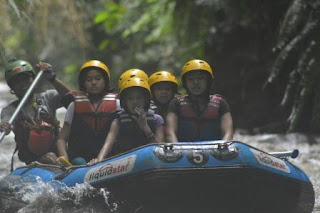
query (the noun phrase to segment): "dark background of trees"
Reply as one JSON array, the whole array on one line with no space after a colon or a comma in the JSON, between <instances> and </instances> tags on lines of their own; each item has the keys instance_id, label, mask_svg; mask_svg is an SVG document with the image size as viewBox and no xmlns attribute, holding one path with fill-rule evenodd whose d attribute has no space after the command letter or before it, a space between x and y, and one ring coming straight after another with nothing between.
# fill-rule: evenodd
<instances>
[{"instance_id":1,"label":"dark background of trees","mask_svg":"<svg viewBox=\"0 0 320 213\"><path fill-rule=\"evenodd\" d=\"M141 68L150 74L158 70L173 71L178 77L183 63L194 58L200 58L209 62L213 67L215 76L214 88L216 93L222 94L230 104L236 128L252 133L267 132L293 132L320 133L320 72L319 68L320 12L320 0L134 0L100 0L90 1L86 0L70 1L58 0L54 1L46 0L40 1L2 0L0 4L0 23L1 71L8 59L15 57L27 60L34 64L39 60L49 61L56 68L59 77L76 89L77 72L82 63L90 59L98 59L104 61L110 68L114 86L117 86L117 79L121 72L131 68Z\"/></svg>"}]
</instances>

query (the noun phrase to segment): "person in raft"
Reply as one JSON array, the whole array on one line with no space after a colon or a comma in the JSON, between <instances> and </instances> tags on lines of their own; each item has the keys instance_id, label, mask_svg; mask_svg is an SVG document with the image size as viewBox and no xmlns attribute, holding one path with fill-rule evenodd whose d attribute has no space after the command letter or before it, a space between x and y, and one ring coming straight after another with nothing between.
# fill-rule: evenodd
<instances>
[{"instance_id":1,"label":"person in raft","mask_svg":"<svg viewBox=\"0 0 320 213\"><path fill-rule=\"evenodd\" d=\"M18 151L18 156L20 160L28 165L34 161L49 164L57 164L57 157L55 153L56 149L56 143L59 131L59 123L56 117L56 110L62 106L60 99L71 90L57 78L55 72L50 64L42 62L37 64L40 70L43 70L43 74L41 79L45 79L53 85L55 89L53 89L38 93L33 91L28 98L26 102L11 125L8 122L31 85L36 75L36 73L33 67L28 61L13 59L6 64L5 71L5 78L7 83L11 90L11 93L16 95L18 99L2 109L1 116L0 131L9 134L12 129L15 135L16 148L14 152Z\"/></svg>"},{"instance_id":2,"label":"person in raft","mask_svg":"<svg viewBox=\"0 0 320 213\"><path fill-rule=\"evenodd\" d=\"M233 123L230 111L229 106L222 96L216 94L211 96L211 90L214 77L212 69L206 61L195 59L186 63L183 67L181 73L182 83L187 92L187 95L182 95L171 101L167 118L167 136L168 142L191 142L211 140L233 140Z\"/></svg>"},{"instance_id":3,"label":"person in raft","mask_svg":"<svg viewBox=\"0 0 320 213\"><path fill-rule=\"evenodd\" d=\"M97 156L104 144L105 139L109 131L111 123L120 107L119 100L116 99L116 94L110 93L114 90L110 88L110 73L108 67L103 62L96 60L91 60L84 63L81 68L78 78L79 89L83 92L79 93L74 93L74 100L68 107L65 117L64 124L58 139L58 153L74 165L85 165L89 161Z\"/></svg>"},{"instance_id":4,"label":"person in raft","mask_svg":"<svg viewBox=\"0 0 320 213\"><path fill-rule=\"evenodd\" d=\"M123 109L119 114L119 117L112 122L110 131L100 152L97 158L92 160L91 164L98 162L109 156L125 152L146 144L161 142L163 141L163 128L164 122L162 117L151 110L149 110L150 100L150 89L148 83L142 79L138 78L130 78L122 84L120 91L120 102Z\"/></svg>"},{"instance_id":5,"label":"person in raft","mask_svg":"<svg viewBox=\"0 0 320 213\"><path fill-rule=\"evenodd\" d=\"M150 108L154 110L157 114L161 115L164 119L166 119L168 111L169 104L170 102L178 92L178 84L176 78L171 72L165 71L157 71L150 76L148 82L149 83L152 95L152 99L153 103L152 103Z\"/></svg>"}]
</instances>

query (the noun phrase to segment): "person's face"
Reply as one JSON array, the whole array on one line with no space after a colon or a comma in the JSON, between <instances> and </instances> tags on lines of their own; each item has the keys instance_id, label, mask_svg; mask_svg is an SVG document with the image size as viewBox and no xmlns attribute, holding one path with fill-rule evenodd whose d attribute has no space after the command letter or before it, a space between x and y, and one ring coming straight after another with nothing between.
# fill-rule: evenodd
<instances>
[{"instance_id":1,"label":"person's face","mask_svg":"<svg viewBox=\"0 0 320 213\"><path fill-rule=\"evenodd\" d=\"M86 79L85 77L84 85L85 91L91 95L97 95L102 93L105 89L106 85L105 86L105 81L101 72L97 70L89 70L86 74Z\"/></svg>"},{"instance_id":2,"label":"person's face","mask_svg":"<svg viewBox=\"0 0 320 213\"><path fill-rule=\"evenodd\" d=\"M160 82L153 85L153 93L155 101L159 102L161 104L166 104L170 102L174 95L174 93L173 88L171 83L167 82Z\"/></svg>"},{"instance_id":3,"label":"person's face","mask_svg":"<svg viewBox=\"0 0 320 213\"><path fill-rule=\"evenodd\" d=\"M202 94L206 91L207 87L207 77L206 73L202 72L191 72L193 73L188 73L185 78L186 86L191 95L200 95Z\"/></svg>"},{"instance_id":4,"label":"person's face","mask_svg":"<svg viewBox=\"0 0 320 213\"><path fill-rule=\"evenodd\" d=\"M18 97L23 97L25 93L26 93L33 81L33 78L30 74L26 73L22 73L17 75L10 80L11 84L11 88L15 93Z\"/></svg>"},{"instance_id":5,"label":"person's face","mask_svg":"<svg viewBox=\"0 0 320 213\"><path fill-rule=\"evenodd\" d=\"M146 104L146 99L143 92L142 92L141 88L129 88L125 97L125 104L128 111L128 113L132 114L136 114L135 109L137 108L141 108L143 109Z\"/></svg>"}]
</instances>

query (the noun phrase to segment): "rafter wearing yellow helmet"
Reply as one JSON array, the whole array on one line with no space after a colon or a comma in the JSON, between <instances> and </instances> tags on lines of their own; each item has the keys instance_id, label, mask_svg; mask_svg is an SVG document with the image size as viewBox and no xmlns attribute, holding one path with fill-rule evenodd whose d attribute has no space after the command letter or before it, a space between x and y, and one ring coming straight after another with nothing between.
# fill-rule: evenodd
<instances>
[{"instance_id":1,"label":"rafter wearing yellow helmet","mask_svg":"<svg viewBox=\"0 0 320 213\"><path fill-rule=\"evenodd\" d=\"M221 95L217 94L212 94L211 88L214 76L211 66L205 61L197 59L189 61L183 66L181 72L182 82L184 87L187 91L187 95L180 96L176 99L172 100L169 106L167 118L167 142L176 142L180 141L185 142L203 141L212 140L233 140L233 123L229 105Z\"/></svg>"},{"instance_id":2,"label":"rafter wearing yellow helmet","mask_svg":"<svg viewBox=\"0 0 320 213\"><path fill-rule=\"evenodd\" d=\"M111 78L109 69L106 64L98 60L91 60L86 62L81 66L78 78L79 89L82 91L84 91L84 81L86 73L90 70L97 70L101 72L105 81L106 85L106 91L111 91L110 84L110 82L109 84Z\"/></svg>"},{"instance_id":3,"label":"rafter wearing yellow helmet","mask_svg":"<svg viewBox=\"0 0 320 213\"><path fill-rule=\"evenodd\" d=\"M103 146L97 158L93 163L96 163L113 154L117 154L125 152L150 143L163 142L163 126L164 122L161 116L155 113L151 110L149 110L150 94L150 89L148 83L143 79L135 77L128 77L122 84L120 91L120 99L123 109L118 113L118 117L112 122L110 130Z\"/></svg>"},{"instance_id":4,"label":"rafter wearing yellow helmet","mask_svg":"<svg viewBox=\"0 0 320 213\"><path fill-rule=\"evenodd\" d=\"M120 110L119 100L117 100L117 95L112 93L109 85L110 75L108 67L103 62L95 60L91 60L82 64L79 75L79 86L82 92L73 94L74 100L68 107L62 130L58 142L58 151L60 156L64 156L66 160L70 160L71 163L75 165L84 165L96 158L98 153L102 147L106 136L109 131L115 113Z\"/></svg>"},{"instance_id":5,"label":"rafter wearing yellow helmet","mask_svg":"<svg viewBox=\"0 0 320 213\"><path fill-rule=\"evenodd\" d=\"M150 103L150 99L151 93L149 84L144 80L140 78L135 77L133 78L129 78L125 81L122 84L122 85L121 89L119 93L120 99L120 103L123 108L126 108L125 102L127 91L128 91L134 88L138 89L143 92L145 99L145 103L143 107L146 111L149 107Z\"/></svg>"},{"instance_id":6,"label":"rafter wearing yellow helmet","mask_svg":"<svg viewBox=\"0 0 320 213\"><path fill-rule=\"evenodd\" d=\"M177 93L178 89L178 84L175 76L170 72L162 70L163 71L158 71L154 73L149 77L149 81L148 81L151 89L153 102L152 102L150 107L157 113L160 114L165 120L167 113L168 107L170 102L174 97L175 93Z\"/></svg>"}]
</instances>

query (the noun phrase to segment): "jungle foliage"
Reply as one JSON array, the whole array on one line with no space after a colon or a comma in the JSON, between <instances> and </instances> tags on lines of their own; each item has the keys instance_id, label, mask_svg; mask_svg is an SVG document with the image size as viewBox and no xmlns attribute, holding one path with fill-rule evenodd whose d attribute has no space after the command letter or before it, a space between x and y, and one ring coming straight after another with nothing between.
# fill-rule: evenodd
<instances>
[{"instance_id":1,"label":"jungle foliage","mask_svg":"<svg viewBox=\"0 0 320 213\"><path fill-rule=\"evenodd\" d=\"M282 0L278 1L260 0L144 0L89 0L63 1L37 0L31 1L9 0L0 2L0 47L2 62L2 67L7 60L13 57L23 58L34 63L41 59L52 63L62 79L75 87L78 69L84 61L95 58L104 61L110 68L114 86L121 72L131 68L139 68L151 73L158 70L169 70L178 75L183 64L188 60L194 58L202 58L211 64L215 73L215 92L222 94L230 104L236 128L246 129L255 132L297 132L320 133L320 103L319 40L320 0Z\"/></svg>"}]
</instances>

